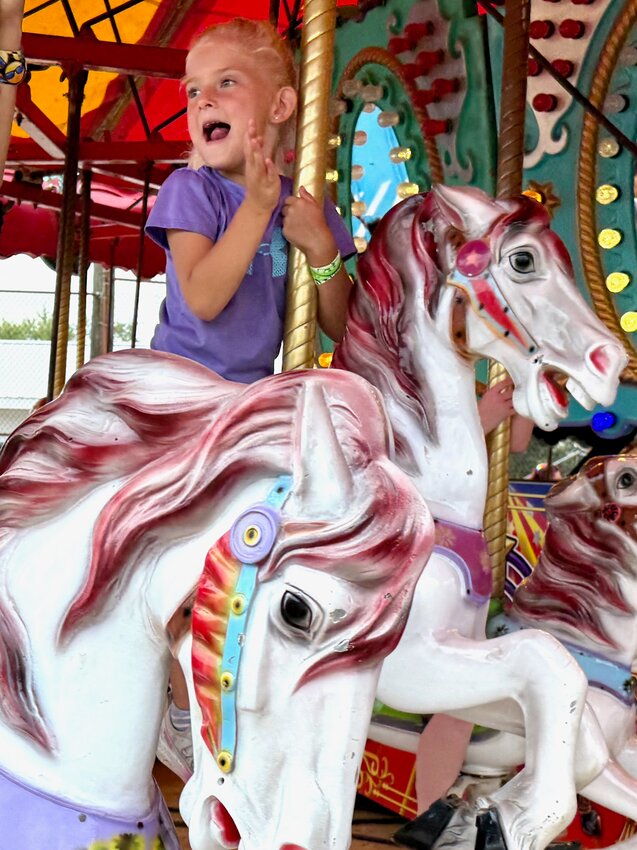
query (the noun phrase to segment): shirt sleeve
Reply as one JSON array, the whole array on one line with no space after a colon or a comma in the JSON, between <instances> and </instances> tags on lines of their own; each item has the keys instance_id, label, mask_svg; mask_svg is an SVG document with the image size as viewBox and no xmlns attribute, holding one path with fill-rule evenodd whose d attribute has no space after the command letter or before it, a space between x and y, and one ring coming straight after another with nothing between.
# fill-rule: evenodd
<instances>
[{"instance_id":1,"label":"shirt sleeve","mask_svg":"<svg viewBox=\"0 0 637 850\"><path fill-rule=\"evenodd\" d=\"M334 205L330 199L326 197L324 201L324 212L327 223L333 235L342 258L346 260L357 253L356 248L351 235L344 221L337 211Z\"/></svg>"},{"instance_id":2,"label":"shirt sleeve","mask_svg":"<svg viewBox=\"0 0 637 850\"><path fill-rule=\"evenodd\" d=\"M145 230L148 236L164 249L168 251L167 230L173 229L199 233L214 242L218 239L220 199L216 194L214 186L207 181L195 170L185 167L174 171L162 185L149 215Z\"/></svg>"}]
</instances>

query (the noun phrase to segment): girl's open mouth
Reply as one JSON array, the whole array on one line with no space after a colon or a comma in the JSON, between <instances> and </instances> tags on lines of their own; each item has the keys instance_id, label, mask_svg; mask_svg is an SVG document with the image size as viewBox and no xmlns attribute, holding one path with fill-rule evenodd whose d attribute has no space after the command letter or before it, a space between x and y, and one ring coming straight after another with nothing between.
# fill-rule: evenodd
<instances>
[{"instance_id":1,"label":"girl's open mouth","mask_svg":"<svg viewBox=\"0 0 637 850\"><path fill-rule=\"evenodd\" d=\"M203 134L207 143L221 140L225 138L230 131L230 125L224 122L216 122L212 121L210 122L206 122L203 126Z\"/></svg>"}]
</instances>

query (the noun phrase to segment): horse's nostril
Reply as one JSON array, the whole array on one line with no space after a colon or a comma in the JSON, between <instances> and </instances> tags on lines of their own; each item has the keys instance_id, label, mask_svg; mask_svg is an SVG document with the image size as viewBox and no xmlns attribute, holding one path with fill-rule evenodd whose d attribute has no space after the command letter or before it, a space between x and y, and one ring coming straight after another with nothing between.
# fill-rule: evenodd
<instances>
[{"instance_id":1,"label":"horse's nostril","mask_svg":"<svg viewBox=\"0 0 637 850\"><path fill-rule=\"evenodd\" d=\"M602 375L605 375L608 371L611 365L612 359L606 349L606 345L599 345L587 353L587 358L595 370Z\"/></svg>"}]
</instances>

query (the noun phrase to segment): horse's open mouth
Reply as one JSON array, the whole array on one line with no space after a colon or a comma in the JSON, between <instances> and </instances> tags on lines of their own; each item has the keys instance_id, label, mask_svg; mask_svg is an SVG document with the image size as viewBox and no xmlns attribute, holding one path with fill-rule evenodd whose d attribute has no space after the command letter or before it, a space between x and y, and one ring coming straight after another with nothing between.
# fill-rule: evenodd
<instances>
[{"instance_id":1,"label":"horse's open mouth","mask_svg":"<svg viewBox=\"0 0 637 850\"><path fill-rule=\"evenodd\" d=\"M565 388L569 379L567 375L557 370L546 370L541 372L541 385L547 389L551 400L560 413L567 411L569 400L568 394Z\"/></svg>"},{"instance_id":2,"label":"horse's open mouth","mask_svg":"<svg viewBox=\"0 0 637 850\"><path fill-rule=\"evenodd\" d=\"M218 830L221 843L230 850L238 848L241 838L239 831L232 817L226 808L218 799L214 798L211 804L211 820Z\"/></svg>"}]
</instances>

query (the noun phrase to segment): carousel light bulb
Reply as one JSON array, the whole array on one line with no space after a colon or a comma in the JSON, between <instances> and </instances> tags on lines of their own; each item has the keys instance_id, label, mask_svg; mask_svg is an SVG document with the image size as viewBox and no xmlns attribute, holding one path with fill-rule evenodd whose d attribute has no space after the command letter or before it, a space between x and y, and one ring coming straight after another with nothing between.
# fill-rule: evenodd
<instances>
[{"instance_id":1,"label":"carousel light bulb","mask_svg":"<svg viewBox=\"0 0 637 850\"><path fill-rule=\"evenodd\" d=\"M616 201L619 196L619 191L616 186L609 184L601 184L596 191L596 198L597 202L603 205L607 205Z\"/></svg>"},{"instance_id":2,"label":"carousel light bulb","mask_svg":"<svg viewBox=\"0 0 637 850\"><path fill-rule=\"evenodd\" d=\"M365 103L363 107L363 112L367 113L368 114L375 112L377 108L376 104L372 102L368 102L370 103Z\"/></svg>"},{"instance_id":3,"label":"carousel light bulb","mask_svg":"<svg viewBox=\"0 0 637 850\"><path fill-rule=\"evenodd\" d=\"M342 137L338 134L334 134L329 136L328 141L328 148L336 148L341 146L342 142Z\"/></svg>"},{"instance_id":4,"label":"carousel light bulb","mask_svg":"<svg viewBox=\"0 0 637 850\"><path fill-rule=\"evenodd\" d=\"M623 330L627 333L632 333L637 331L637 312L633 311L628 311L621 316L620 320L620 324Z\"/></svg>"},{"instance_id":5,"label":"carousel light bulb","mask_svg":"<svg viewBox=\"0 0 637 850\"><path fill-rule=\"evenodd\" d=\"M619 55L619 63L625 66L632 66L637 64L637 47L630 45L622 49Z\"/></svg>"},{"instance_id":6,"label":"carousel light bulb","mask_svg":"<svg viewBox=\"0 0 637 850\"><path fill-rule=\"evenodd\" d=\"M352 215L359 218L363 216L367 210L367 206L365 202L361 201L354 201L351 205L351 211Z\"/></svg>"},{"instance_id":7,"label":"carousel light bulb","mask_svg":"<svg viewBox=\"0 0 637 850\"><path fill-rule=\"evenodd\" d=\"M397 112L393 111L382 111L378 116L377 120L380 127L385 128L393 127L397 125L400 121L400 116Z\"/></svg>"},{"instance_id":8,"label":"carousel light bulb","mask_svg":"<svg viewBox=\"0 0 637 850\"><path fill-rule=\"evenodd\" d=\"M627 287L631 280L630 275L623 272L611 272L606 278L606 286L608 290L614 293L618 293L622 291Z\"/></svg>"},{"instance_id":9,"label":"carousel light bulb","mask_svg":"<svg viewBox=\"0 0 637 850\"><path fill-rule=\"evenodd\" d=\"M367 248L367 240L362 237L355 237L353 239L356 249L359 254L364 252Z\"/></svg>"},{"instance_id":10,"label":"carousel light bulb","mask_svg":"<svg viewBox=\"0 0 637 850\"><path fill-rule=\"evenodd\" d=\"M598 153L605 158L611 158L617 155L621 149L619 144L615 138L608 137L601 140L598 145Z\"/></svg>"},{"instance_id":11,"label":"carousel light bulb","mask_svg":"<svg viewBox=\"0 0 637 850\"><path fill-rule=\"evenodd\" d=\"M611 411L599 411L592 416L591 422L591 426L593 430L599 433L611 429L617 422L617 416Z\"/></svg>"},{"instance_id":12,"label":"carousel light bulb","mask_svg":"<svg viewBox=\"0 0 637 850\"><path fill-rule=\"evenodd\" d=\"M413 182L406 181L401 183L397 187L397 195L402 199L415 195L419 192L419 185Z\"/></svg>"},{"instance_id":13,"label":"carousel light bulb","mask_svg":"<svg viewBox=\"0 0 637 850\"><path fill-rule=\"evenodd\" d=\"M318 363L321 368L327 368L331 365L333 354L332 352L322 352L318 358Z\"/></svg>"},{"instance_id":14,"label":"carousel light bulb","mask_svg":"<svg viewBox=\"0 0 637 850\"><path fill-rule=\"evenodd\" d=\"M349 99L352 99L361 93L363 86L362 80L353 78L344 81L342 85L342 91L344 96Z\"/></svg>"},{"instance_id":15,"label":"carousel light bulb","mask_svg":"<svg viewBox=\"0 0 637 850\"><path fill-rule=\"evenodd\" d=\"M605 228L598 233L598 242L601 247L608 250L617 246L622 240L622 233L616 229L610 228Z\"/></svg>"},{"instance_id":16,"label":"carousel light bulb","mask_svg":"<svg viewBox=\"0 0 637 850\"><path fill-rule=\"evenodd\" d=\"M332 183L338 182L339 177L338 170L334 169L328 169L326 172L325 178L327 182Z\"/></svg>"},{"instance_id":17,"label":"carousel light bulb","mask_svg":"<svg viewBox=\"0 0 637 850\"><path fill-rule=\"evenodd\" d=\"M368 139L366 131L359 130L354 133L353 141L354 145L360 146L365 145Z\"/></svg>"},{"instance_id":18,"label":"carousel light bulb","mask_svg":"<svg viewBox=\"0 0 637 850\"><path fill-rule=\"evenodd\" d=\"M605 98L604 105L604 112L611 113L618 113L624 111L628 105L628 99L623 94L617 93L612 93Z\"/></svg>"},{"instance_id":19,"label":"carousel light bulb","mask_svg":"<svg viewBox=\"0 0 637 850\"><path fill-rule=\"evenodd\" d=\"M364 174L364 170L363 166L359 165L353 165L351 169L351 179L355 181L363 179Z\"/></svg>"},{"instance_id":20,"label":"carousel light bulb","mask_svg":"<svg viewBox=\"0 0 637 850\"><path fill-rule=\"evenodd\" d=\"M534 189L528 188L523 190L522 194L532 199L541 204L545 204L545 199L542 193Z\"/></svg>"},{"instance_id":21,"label":"carousel light bulb","mask_svg":"<svg viewBox=\"0 0 637 850\"><path fill-rule=\"evenodd\" d=\"M339 116L343 114L347 111L347 104L345 100L338 98L332 98L330 101L330 105L329 109L331 117L335 117Z\"/></svg>"},{"instance_id":22,"label":"carousel light bulb","mask_svg":"<svg viewBox=\"0 0 637 850\"><path fill-rule=\"evenodd\" d=\"M382 99L383 95L383 87L379 85L366 85L361 89L360 94L362 100L366 103L376 103Z\"/></svg>"},{"instance_id":23,"label":"carousel light bulb","mask_svg":"<svg viewBox=\"0 0 637 850\"><path fill-rule=\"evenodd\" d=\"M389 153L389 157L392 163L397 164L410 160L412 155L412 150L408 147L401 147L393 147Z\"/></svg>"}]
</instances>

